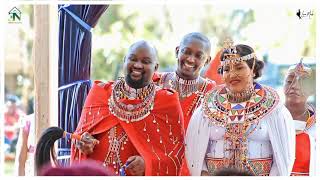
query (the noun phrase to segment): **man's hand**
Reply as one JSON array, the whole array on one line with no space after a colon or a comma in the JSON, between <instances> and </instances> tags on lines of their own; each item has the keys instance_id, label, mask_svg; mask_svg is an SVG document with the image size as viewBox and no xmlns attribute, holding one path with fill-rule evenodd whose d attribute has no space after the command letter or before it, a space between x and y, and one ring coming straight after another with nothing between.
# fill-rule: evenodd
<instances>
[{"instance_id":1,"label":"man's hand","mask_svg":"<svg viewBox=\"0 0 320 180\"><path fill-rule=\"evenodd\" d=\"M144 176L145 174L145 163L144 159L140 156L132 156L128 158L127 163L129 163L126 169L127 171L128 169L128 173L129 171L131 175L136 176Z\"/></svg>"},{"instance_id":2,"label":"man's hand","mask_svg":"<svg viewBox=\"0 0 320 180\"><path fill-rule=\"evenodd\" d=\"M99 141L92 136L87 132L85 132L81 137L81 141L77 141L76 147L83 153L87 155L93 153L93 148L94 150L95 145L99 143Z\"/></svg>"}]
</instances>

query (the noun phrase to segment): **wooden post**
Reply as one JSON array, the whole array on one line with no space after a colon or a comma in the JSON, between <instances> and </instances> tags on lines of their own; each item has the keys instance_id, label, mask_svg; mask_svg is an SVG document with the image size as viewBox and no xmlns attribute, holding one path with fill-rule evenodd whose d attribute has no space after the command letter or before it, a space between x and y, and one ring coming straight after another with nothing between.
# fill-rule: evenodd
<instances>
[{"instance_id":1,"label":"wooden post","mask_svg":"<svg viewBox=\"0 0 320 180\"><path fill-rule=\"evenodd\" d=\"M35 142L37 142L43 131L50 126L57 125L58 110L57 76L56 76L58 71L57 64L57 49L58 45L57 42L58 36L57 32L58 26L57 27L58 18L57 5L34 5L34 15L35 27L34 32L35 32L33 48L34 75L35 93ZM36 168L35 173L36 175Z\"/></svg>"},{"instance_id":2,"label":"wooden post","mask_svg":"<svg viewBox=\"0 0 320 180\"><path fill-rule=\"evenodd\" d=\"M49 38L49 42L50 42L49 46L50 60L49 64L50 70L49 78L50 86L50 100L49 98L50 104L50 125L53 126L58 126L58 113L59 115L58 108L58 52L58 41L59 31L58 33L59 28L58 7L58 5L50 5L49 14L50 15L49 20L50 31Z\"/></svg>"},{"instance_id":3,"label":"wooden post","mask_svg":"<svg viewBox=\"0 0 320 180\"><path fill-rule=\"evenodd\" d=\"M48 5L35 5L34 8L35 31L35 36L33 49L35 86L35 114L36 122L35 120L36 140L37 140L41 134L42 131L50 125L49 116L50 103L49 100L50 95L49 92L49 64L50 60L49 53L49 9Z\"/></svg>"}]
</instances>

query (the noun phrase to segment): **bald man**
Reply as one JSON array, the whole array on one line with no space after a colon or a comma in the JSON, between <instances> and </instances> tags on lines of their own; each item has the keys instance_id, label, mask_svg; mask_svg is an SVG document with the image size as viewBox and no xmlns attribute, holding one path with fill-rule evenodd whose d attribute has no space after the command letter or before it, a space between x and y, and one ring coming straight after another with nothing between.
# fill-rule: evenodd
<instances>
[{"instance_id":1,"label":"bald man","mask_svg":"<svg viewBox=\"0 0 320 180\"><path fill-rule=\"evenodd\" d=\"M145 175L149 176L164 175L178 175L181 165L181 160L184 153L183 116L179 102L179 98L176 92L166 89L160 88L152 82L152 77L158 67L158 63L156 49L146 41L139 41L131 45L124 59L124 73L125 77L120 78L114 82L103 83L99 81L95 82L87 97L77 129L75 133L83 135L83 140L73 143L71 156L72 162L88 159L93 159L101 162L101 164L112 170L117 175Z\"/></svg>"}]
</instances>

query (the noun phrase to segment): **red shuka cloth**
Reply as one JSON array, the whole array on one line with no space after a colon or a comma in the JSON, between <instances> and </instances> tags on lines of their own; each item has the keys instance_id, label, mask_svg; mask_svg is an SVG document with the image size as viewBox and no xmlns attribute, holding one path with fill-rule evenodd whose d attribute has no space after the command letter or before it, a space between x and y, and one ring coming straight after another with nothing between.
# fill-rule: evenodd
<instances>
[{"instance_id":1,"label":"red shuka cloth","mask_svg":"<svg viewBox=\"0 0 320 180\"><path fill-rule=\"evenodd\" d=\"M296 157L292 171L294 176L295 173L309 173L310 161L310 142L309 135L306 133L301 133L296 135Z\"/></svg>"},{"instance_id":2,"label":"red shuka cloth","mask_svg":"<svg viewBox=\"0 0 320 180\"><path fill-rule=\"evenodd\" d=\"M207 70L205 73L204 77L208 77L207 78L215 81L217 85L220 85L224 83L222 79L222 76L218 73L218 69L220 65L220 55L221 57L222 50L218 51L216 55L212 61L211 61Z\"/></svg>"},{"instance_id":3,"label":"red shuka cloth","mask_svg":"<svg viewBox=\"0 0 320 180\"><path fill-rule=\"evenodd\" d=\"M142 156L145 162L145 176L164 175L178 175L180 170L182 158L184 154L184 144L183 117L177 93L171 91L166 89L162 89L157 91L155 96L154 107L150 114L145 119L135 122L125 123L110 113L108 104L108 100L111 95L113 81L101 86L99 81L95 81L93 86L88 95L84 106L78 126L75 133L80 135L87 131L101 142L96 146L93 153L89 156L83 155L73 144L71 148L71 162L92 158L103 162L107 154L109 144L108 140L102 140L108 138L107 133L111 128L117 126L118 129L125 131L129 138L129 142L125 145L124 150L120 150L121 161L125 163L127 157L134 155L138 155ZM149 135L150 142L147 141ZM161 130L158 133L157 129ZM146 131L143 130L145 127Z\"/></svg>"},{"instance_id":4,"label":"red shuka cloth","mask_svg":"<svg viewBox=\"0 0 320 180\"><path fill-rule=\"evenodd\" d=\"M181 99L180 98L180 103L182 110L184 118L184 132L186 132L191 118L194 111L200 104L201 103L193 103L199 101L199 97L197 94L193 93L191 96ZM183 161L180 175L183 176L190 176L190 175L186 162L185 158L184 157ZM215 81L209 81L204 91L203 92L204 94L213 89L216 85ZM159 73L155 73L153 77L153 81L157 83L159 83L161 78L163 74ZM196 108L196 104L198 105Z\"/></svg>"}]
</instances>

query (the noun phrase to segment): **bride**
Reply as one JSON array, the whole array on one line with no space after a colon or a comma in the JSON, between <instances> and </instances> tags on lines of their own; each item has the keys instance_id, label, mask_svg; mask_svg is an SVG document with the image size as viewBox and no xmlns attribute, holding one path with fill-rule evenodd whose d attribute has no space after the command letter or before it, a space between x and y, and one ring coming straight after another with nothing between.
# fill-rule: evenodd
<instances>
[{"instance_id":1,"label":"bride","mask_svg":"<svg viewBox=\"0 0 320 180\"><path fill-rule=\"evenodd\" d=\"M279 97L275 90L269 87L260 84L254 81L260 76L264 63L256 58L254 51L250 46L241 44L234 46L232 40L226 41L225 48L221 56L221 67L219 71L222 75L225 84L217 87L206 94L203 104L196 110L191 119L186 134L186 156L187 162L191 175L195 176L204 175L213 175L218 169L229 167L247 171L255 175L263 176L274 175L289 176L293 166L295 155L295 132L291 115L283 103L279 101Z\"/></svg>"}]
</instances>

